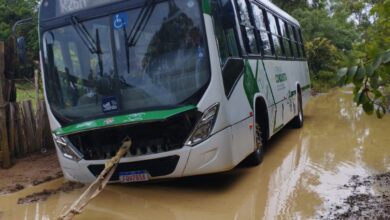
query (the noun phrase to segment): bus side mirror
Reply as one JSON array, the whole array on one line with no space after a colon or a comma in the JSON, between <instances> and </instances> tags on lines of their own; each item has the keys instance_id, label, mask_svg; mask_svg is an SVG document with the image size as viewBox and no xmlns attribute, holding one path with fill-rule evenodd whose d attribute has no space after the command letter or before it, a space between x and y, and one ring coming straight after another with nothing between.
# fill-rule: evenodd
<instances>
[{"instance_id":1,"label":"bus side mirror","mask_svg":"<svg viewBox=\"0 0 390 220\"><path fill-rule=\"evenodd\" d=\"M18 37L16 41L17 51L18 59L21 64L25 64L26 62L26 44L25 39L22 35L21 37Z\"/></svg>"}]
</instances>

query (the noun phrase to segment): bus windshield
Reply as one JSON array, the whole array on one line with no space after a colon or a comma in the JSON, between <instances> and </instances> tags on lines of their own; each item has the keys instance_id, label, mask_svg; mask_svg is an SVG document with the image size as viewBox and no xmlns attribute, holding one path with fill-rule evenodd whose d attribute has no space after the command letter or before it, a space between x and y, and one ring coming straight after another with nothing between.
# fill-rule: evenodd
<instances>
[{"instance_id":1,"label":"bus windshield","mask_svg":"<svg viewBox=\"0 0 390 220\"><path fill-rule=\"evenodd\" d=\"M79 21L76 17L71 18L72 24L45 32L42 39L45 64L45 76L46 94L52 111L60 121L69 123L94 118L102 117L107 114L122 114L156 108L173 107L183 104L206 86L210 78L210 71L205 31L199 2L195 0L171 0L160 2L147 0L144 6L108 16L86 21Z\"/></svg>"}]
</instances>

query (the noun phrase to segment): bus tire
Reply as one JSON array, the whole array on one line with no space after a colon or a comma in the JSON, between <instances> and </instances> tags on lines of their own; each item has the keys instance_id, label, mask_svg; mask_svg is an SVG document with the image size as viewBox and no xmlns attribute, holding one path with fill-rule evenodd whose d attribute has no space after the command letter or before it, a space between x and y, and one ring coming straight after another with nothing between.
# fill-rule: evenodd
<instances>
[{"instance_id":1,"label":"bus tire","mask_svg":"<svg viewBox=\"0 0 390 220\"><path fill-rule=\"evenodd\" d=\"M256 122L255 127L256 131L255 132L255 140L257 148L254 152L249 155L244 161L244 164L248 166L256 166L260 165L263 161L264 155L264 142L262 138L262 130L259 124L259 123Z\"/></svg>"},{"instance_id":2,"label":"bus tire","mask_svg":"<svg viewBox=\"0 0 390 220\"><path fill-rule=\"evenodd\" d=\"M302 97L301 92L302 91L298 90L298 114L292 121L292 127L298 129L303 127L304 123L304 115L303 110Z\"/></svg>"}]
</instances>

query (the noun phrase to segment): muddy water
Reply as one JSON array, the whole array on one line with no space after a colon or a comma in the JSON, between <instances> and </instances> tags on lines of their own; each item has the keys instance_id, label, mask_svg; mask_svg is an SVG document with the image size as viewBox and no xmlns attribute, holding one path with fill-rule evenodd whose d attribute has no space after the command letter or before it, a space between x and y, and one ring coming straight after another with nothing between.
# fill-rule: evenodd
<instances>
[{"instance_id":1,"label":"muddy water","mask_svg":"<svg viewBox=\"0 0 390 220\"><path fill-rule=\"evenodd\" d=\"M346 92L339 91L314 98L305 109L306 119L304 128L300 130L285 129L271 141L268 147L264 163L257 168L240 168L228 173L153 183L130 185L111 185L96 199L90 204L85 212L78 219L235 219L295 219L318 218L327 213L334 204L342 204L342 200L349 196L351 192L346 188L341 187L349 181L353 175L368 176L390 171L390 116L382 120L364 115L360 109L356 109L351 102L351 95ZM33 188L8 196L0 196L0 219L55 219L63 206L68 204L79 195L80 191L56 194L44 202L26 205L16 205L18 198L46 189L57 188L61 185L62 179ZM373 192L382 190L373 188Z\"/></svg>"}]
</instances>

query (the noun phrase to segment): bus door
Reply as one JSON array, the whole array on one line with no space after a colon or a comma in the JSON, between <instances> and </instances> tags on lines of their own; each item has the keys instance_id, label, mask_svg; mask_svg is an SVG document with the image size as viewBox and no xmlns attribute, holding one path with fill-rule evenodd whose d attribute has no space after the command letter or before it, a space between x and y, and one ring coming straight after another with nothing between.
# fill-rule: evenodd
<instances>
[{"instance_id":1,"label":"bus door","mask_svg":"<svg viewBox=\"0 0 390 220\"><path fill-rule=\"evenodd\" d=\"M285 118L289 116L285 114L287 113L288 107L286 101L288 99L289 87L288 82L287 75L281 65L281 61L269 60L265 60L263 61L267 77L272 91L274 102L275 108L275 113L274 122L270 121L270 126L274 133L281 129L285 123Z\"/></svg>"}]
</instances>

